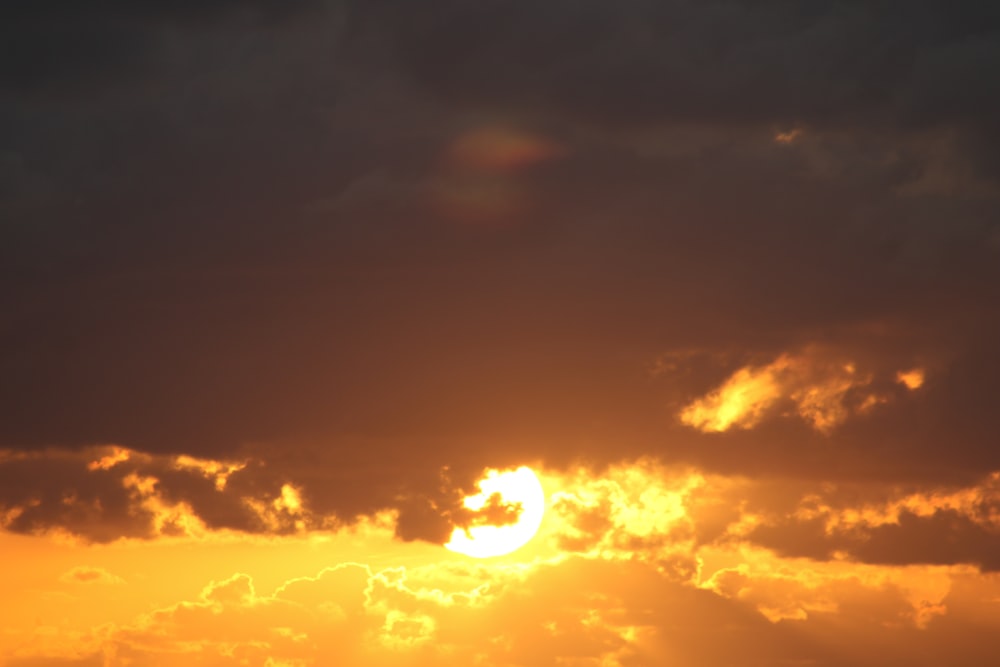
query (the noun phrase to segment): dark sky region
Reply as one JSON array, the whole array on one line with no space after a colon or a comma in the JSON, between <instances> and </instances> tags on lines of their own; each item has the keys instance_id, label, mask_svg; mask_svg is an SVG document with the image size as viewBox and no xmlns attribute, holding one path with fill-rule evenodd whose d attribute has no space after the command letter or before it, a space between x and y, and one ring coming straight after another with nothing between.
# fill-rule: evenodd
<instances>
[{"instance_id":1,"label":"dark sky region","mask_svg":"<svg viewBox=\"0 0 1000 667\"><path fill-rule=\"evenodd\" d=\"M441 544L459 518L456 502L484 468L536 463L558 471L582 462L597 469L642 457L760 483L751 503L779 518L746 534L746 539L782 554L824 560L836 552L872 564L973 564L985 572L1000 570L1000 491L990 473L1000 469L996 422L1000 376L1000 4L979 1L461 0L95 0L91 2L6 0L0 13L0 508L21 508L5 527L16 534L60 529L98 543L154 534L122 479L132 473L155 474L163 497L186 501L209 527L270 532L239 499L294 483L313 512L347 522L383 509L399 509L398 537ZM828 509L921 489L953 489L977 484L989 491L974 510L944 505L930 515L903 511L898 523L830 532L814 517L784 513L808 490L821 489ZM737 379L767 394L726 423L696 416ZM196 471L169 464L180 456L254 462L232 474L224 491ZM136 453L122 465L88 468L95 448L114 444ZM917 389L898 378L913 368L924 374ZM66 504L67 494L91 504L85 513Z\"/></svg>"}]
</instances>

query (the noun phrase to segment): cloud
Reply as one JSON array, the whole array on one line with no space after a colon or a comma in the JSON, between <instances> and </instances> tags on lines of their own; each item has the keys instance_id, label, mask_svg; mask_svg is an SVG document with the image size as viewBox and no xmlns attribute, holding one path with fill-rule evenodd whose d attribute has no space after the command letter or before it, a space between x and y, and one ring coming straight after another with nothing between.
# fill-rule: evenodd
<instances>
[{"instance_id":1,"label":"cloud","mask_svg":"<svg viewBox=\"0 0 1000 667\"><path fill-rule=\"evenodd\" d=\"M775 376L788 368L788 358L781 357L765 367L756 371L750 368L742 368L729 378L724 385L708 396L693 403L683 410L680 417L684 423L707 431L724 431L735 425L744 428L750 428L756 425L763 416L763 412L783 395Z\"/></svg>"},{"instance_id":2,"label":"cloud","mask_svg":"<svg viewBox=\"0 0 1000 667\"><path fill-rule=\"evenodd\" d=\"M930 486L902 496L891 482L854 483L834 479L820 482L755 480L749 477L716 474L695 467L671 465L649 458L611 465L598 477L590 467L545 472L554 491L543 534L558 551L646 560L686 581L698 569L695 554L703 547L745 542L773 549L786 556L892 565L974 565L985 571L996 570L997 535L995 474L976 484L942 491ZM125 538L189 540L195 543L273 536L333 535L371 521L386 521L397 538L445 544L456 528L487 523L498 525L512 521L520 509L491 498L476 512L462 506L463 487L446 476L439 477L439 493L432 498L397 487L362 514L345 515L324 494L323 481L295 475L295 469L265 466L258 461L227 462L147 455L115 446L73 453L50 451L44 456L9 453L0 470L11 481L22 478L25 470L48 482L24 487L8 483L0 507L4 530L19 533L49 533L105 543Z\"/></svg>"},{"instance_id":3,"label":"cloud","mask_svg":"<svg viewBox=\"0 0 1000 667\"><path fill-rule=\"evenodd\" d=\"M77 566L61 575L59 579L64 583L87 584L118 585L125 583L123 579L101 568L86 566Z\"/></svg>"},{"instance_id":4,"label":"cloud","mask_svg":"<svg viewBox=\"0 0 1000 667\"><path fill-rule=\"evenodd\" d=\"M970 566L984 572L994 572L1000 524L997 520L997 472L987 476L974 485L944 489L932 487L905 494L893 485L882 483L816 483L706 474L698 469L666 466L648 459L609 467L598 475L584 467L573 474L557 475L551 483L564 490L554 493L545 535L560 551L654 563L680 581L694 581L707 553L746 549L772 548L781 558L812 559L811 568L821 571L828 566L839 576L855 576L857 564L896 566Z\"/></svg>"},{"instance_id":5,"label":"cloud","mask_svg":"<svg viewBox=\"0 0 1000 667\"><path fill-rule=\"evenodd\" d=\"M108 554L263 544L363 543L377 530L380 555L278 587L235 562L83 632L42 617L11 661L44 659L97 663L213 662L387 664L782 664L986 664L995 633L996 493L985 472L1000 470L995 428L1000 291L997 9L991 3L917 0L902 14L888 3L510 0L398 2L391 0L39 3L13 0L0 9L0 405L0 526L16 544L73 544L40 580L59 587L35 597L77 595L101 615L107 602L139 594L143 580ZM392 567L446 539L455 526L512 520L517 508L495 503L473 516L460 504L484 469L529 464L545 474L558 493L527 566ZM58 580L78 567L101 568L129 585L87 586ZM194 577L165 562L164 576Z\"/></svg>"},{"instance_id":6,"label":"cloud","mask_svg":"<svg viewBox=\"0 0 1000 667\"><path fill-rule=\"evenodd\" d=\"M875 384L876 380L873 374L859 371L854 361L838 359L836 354L814 348L795 354L783 354L770 363L760 366L746 366L737 370L721 385L702 398L693 401L682 409L679 416L682 423L705 432L723 432L732 428L749 429L755 427L764 419L790 409L819 432L829 433L853 414L863 414L894 397L888 393L880 393ZM899 370L895 379L909 389L917 389L923 382L924 370L920 368L905 372Z\"/></svg>"},{"instance_id":7,"label":"cloud","mask_svg":"<svg viewBox=\"0 0 1000 667\"><path fill-rule=\"evenodd\" d=\"M251 481L236 479L227 487L232 475L247 468L247 462L225 462L149 455L117 446L87 448L81 451L53 450L30 454L13 453L0 463L0 478L6 480L0 499L5 530L23 533L62 532L96 542L109 542L121 538L151 538L168 535L203 535L211 531L228 530L251 532L286 533L304 529L302 501L296 488L264 473L259 464L246 471L256 477Z\"/></svg>"},{"instance_id":8,"label":"cloud","mask_svg":"<svg viewBox=\"0 0 1000 667\"><path fill-rule=\"evenodd\" d=\"M80 93L83 80L94 86L134 81L158 63L163 42L161 29L172 24L199 24L248 12L269 16L269 20L293 14L313 4L309 2L278 3L271 0L256 0L250 3L237 3L230 0L213 0L205 3L152 1L130 3L122 2L107 2L85 8L70 2L59 2L44 12L31 2L15 0L4 7L4 24L1 33L3 47L0 70L0 90L26 92L69 90Z\"/></svg>"},{"instance_id":9,"label":"cloud","mask_svg":"<svg viewBox=\"0 0 1000 667\"><path fill-rule=\"evenodd\" d=\"M96 654L82 658L63 658L48 656L37 658L14 658L4 663L8 667L103 667L105 662L102 656Z\"/></svg>"},{"instance_id":10,"label":"cloud","mask_svg":"<svg viewBox=\"0 0 1000 667\"><path fill-rule=\"evenodd\" d=\"M876 483L850 489L823 484L820 496L812 484L717 476L648 459L599 469L542 472L545 486L556 489L542 531L523 553L495 560L461 559L446 551L410 550L414 544L396 543L407 565L364 562L340 562L311 575L292 577L264 591L251 575L239 572L202 586L200 594L77 633L68 644L39 635L18 644L17 657L99 658L106 664L307 664L429 665L458 660L466 664L567 664L654 665L669 659L699 660L704 665L750 665L747 654L768 662L805 661L837 667L909 660L908 664L934 666L947 647L961 664L973 664L991 644L977 633L996 630L988 601L1000 591L1000 580L961 557L970 548L996 549L972 535L937 526L943 515L989 523L995 474L976 487L893 495L892 488ZM382 536L369 547L383 553L395 529L391 521L330 536L328 553L345 554L337 545ZM239 567L230 542L220 548L228 568ZM799 531L791 536L763 530L782 521ZM206 558L213 552L211 541L201 542ZM78 568L86 580L98 568ZM141 543L121 547L142 553ZM943 544L940 553L920 545ZM832 540L839 551L822 551ZM95 587L76 586L81 596ZM127 588L144 586L139 576ZM882 554L884 544L901 548ZM717 641L721 631L732 641ZM813 532L800 529L810 520Z\"/></svg>"},{"instance_id":11,"label":"cloud","mask_svg":"<svg viewBox=\"0 0 1000 667\"><path fill-rule=\"evenodd\" d=\"M988 106L934 111L926 122L890 122L893 111L916 116L905 69L876 57L886 42L927 66L956 48L954 66L978 72L977 61L957 52L990 11L922 3L904 27L883 7L862 9L628 2L605 6L504 2L464 7L371 2L304 6L279 19L263 5L139 6L52 10L87 41L90 28L139 36L154 63L111 55L115 63L140 63L130 75L54 51L53 75L24 74L34 88L9 88L3 99L4 138L2 279L8 324L0 335L0 401L8 407L0 444L15 451L72 450L108 442L167 461L180 457L248 467L227 472L135 462L86 475L57 454L53 482L38 458L7 469L42 479L36 499L20 480L10 488L11 527L24 532L70 522L95 539L154 534L196 516L209 529L297 531L295 513L274 506L286 483L299 492L306 515L345 522L397 507L402 537L440 541L459 517L446 515L483 469L533 462L568 469L580 461L608 464L648 454L718 473L954 480L998 468L987 392L997 371L995 196L977 186L901 191L961 162L972 178L990 180L969 149L968 127ZM704 357L676 373L647 376L652 360L694 349ZM749 392L744 408L724 408L727 377ZM909 393L892 376L926 367L927 384ZM32 40L46 19L26 4L16 11ZM71 511L58 495L76 485L80 500ZM86 95L72 95L60 77L88 86ZM449 491L440 491L445 466L456 476ZM673 419L689 405L693 429ZM790 145L773 137L802 128Z\"/></svg>"},{"instance_id":12,"label":"cloud","mask_svg":"<svg viewBox=\"0 0 1000 667\"><path fill-rule=\"evenodd\" d=\"M883 491L888 497L859 503L857 498L847 502L840 497L843 492L832 486L824 493L810 494L802 498L798 507L782 515L762 514L746 536L753 542L774 549L784 555L826 560L837 558L866 563L901 565L919 564L940 565L970 564L985 572L994 572L1000 565L995 556L1000 541L1000 523L996 519L997 496L997 474L993 473L976 485L957 489L915 493L904 495Z\"/></svg>"},{"instance_id":13,"label":"cloud","mask_svg":"<svg viewBox=\"0 0 1000 667\"><path fill-rule=\"evenodd\" d=\"M440 544L447 542L454 529L486 524L503 525L515 522L521 511L520 504L504 503L497 493L490 496L475 510L462 503L476 478L439 469L435 488L419 480L408 487L393 480L375 493L357 496L346 505L342 500L343 489L329 491L326 477L302 466L301 458L290 462L252 457L236 461L150 454L111 444L74 451L52 449L34 453L0 450L0 481L7 481L0 495L0 528L19 533L59 533L97 542L109 542L122 538L153 539L167 537L207 539L216 534L235 533L281 535L336 531L387 512L394 516L396 534L403 540L422 540Z\"/></svg>"},{"instance_id":14,"label":"cloud","mask_svg":"<svg viewBox=\"0 0 1000 667\"><path fill-rule=\"evenodd\" d=\"M933 665L946 634L966 621L951 621L951 614L972 614L990 592L964 590L961 573L921 572L912 576L878 570L826 572L751 559L749 567L720 570L701 588L665 579L652 566L636 561L573 557L523 568L459 565L377 569L350 563L329 567L314 576L292 579L269 594L258 591L251 578L240 573L205 586L198 598L164 607L125 624L103 627L91 637L97 654L109 665L149 662L160 664L308 664L430 665L456 659L468 664L566 664L656 665L669 658L699 661L707 667L796 661L827 665L869 664L908 657L912 644L938 647L928 656L914 655L913 665ZM986 643L968 644L956 639L944 642L962 660L981 658ZM721 631L730 641L717 641Z\"/></svg>"},{"instance_id":15,"label":"cloud","mask_svg":"<svg viewBox=\"0 0 1000 667\"><path fill-rule=\"evenodd\" d=\"M957 118L958 107L985 120L976 106L996 107L996 87L982 81L997 50L984 37L984 26L996 24L997 15L982 2L958 7L934 0L917 3L908 21L901 23L887 5L852 7L815 2L791 6L746 3L682 2L666 5L635 1L604 7L559 1L546 12L525 1L461 7L442 2L420 11L381 2L361 13L392 37L401 61L434 91L466 104L553 107L561 112L620 124L689 118L731 122L783 119L836 124L862 119L914 123ZM972 82L964 92L955 91L955 81ZM957 97L948 102L949 87Z\"/></svg>"},{"instance_id":16,"label":"cloud","mask_svg":"<svg viewBox=\"0 0 1000 667\"><path fill-rule=\"evenodd\" d=\"M985 524L950 510L939 510L929 517L923 517L907 512L901 513L896 524L886 524L869 530L864 542L851 549L861 561L876 563L969 563L979 566L984 572L1000 571L1000 558L996 555L1000 550L1000 526L993 522Z\"/></svg>"},{"instance_id":17,"label":"cloud","mask_svg":"<svg viewBox=\"0 0 1000 667\"><path fill-rule=\"evenodd\" d=\"M925 383L925 370L918 368L906 371L899 371L896 376L897 382L901 383L907 388L911 390L919 389Z\"/></svg>"},{"instance_id":18,"label":"cloud","mask_svg":"<svg viewBox=\"0 0 1000 667\"><path fill-rule=\"evenodd\" d=\"M665 583L639 566L574 559L524 575L494 570L489 574L494 592L432 590L410 582L410 572L403 568L375 571L359 564L330 567L316 576L290 581L269 596L257 592L250 577L238 574L205 587L198 599L169 606L142 617L133 625L103 629L101 655L112 664L140 661L197 664L312 664L329 661L385 665L403 664L432 665L445 659L494 664L542 665L568 661L647 664L684 635L683 651L692 653L710 648L709 629L696 630L697 620L712 616L732 624L731 631L748 639L755 633L773 634L766 622L720 600L714 594ZM758 649L767 655L782 655L802 648L760 644ZM709 652L708 664L721 664L734 654L716 649ZM449 585L438 575L437 585Z\"/></svg>"},{"instance_id":19,"label":"cloud","mask_svg":"<svg viewBox=\"0 0 1000 667\"><path fill-rule=\"evenodd\" d=\"M692 510L698 503L698 495L711 484L717 493L729 483L723 480L707 478L697 470L667 468L650 459L612 466L599 476L584 467L559 479L558 488L551 499L554 528L554 539L560 550L588 554L617 555L624 558L658 558L663 560L689 553L693 547L697 521Z\"/></svg>"}]
</instances>

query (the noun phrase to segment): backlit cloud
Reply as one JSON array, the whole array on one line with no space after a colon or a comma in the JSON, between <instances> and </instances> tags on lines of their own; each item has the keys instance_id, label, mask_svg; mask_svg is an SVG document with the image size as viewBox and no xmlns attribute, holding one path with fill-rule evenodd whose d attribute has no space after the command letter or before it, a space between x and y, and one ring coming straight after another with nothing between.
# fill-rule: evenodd
<instances>
[{"instance_id":1,"label":"backlit cloud","mask_svg":"<svg viewBox=\"0 0 1000 667\"><path fill-rule=\"evenodd\" d=\"M820 432L829 433L853 414L862 414L895 397L877 389L875 374L860 369L851 359L842 359L819 348L807 348L803 353L783 354L768 364L740 368L715 389L685 406L678 415L682 423L705 432L722 432L733 428L748 429L755 427L766 418L794 414ZM897 381L911 390L923 384L924 370L917 369L896 374Z\"/></svg>"},{"instance_id":2,"label":"backlit cloud","mask_svg":"<svg viewBox=\"0 0 1000 667\"><path fill-rule=\"evenodd\" d=\"M911 370L898 372L896 376L897 381L911 390L919 389L923 384L925 380L925 370L918 368L916 368Z\"/></svg>"},{"instance_id":3,"label":"backlit cloud","mask_svg":"<svg viewBox=\"0 0 1000 667\"><path fill-rule=\"evenodd\" d=\"M541 471L545 487L554 490L543 530L525 552L494 560L465 559L441 549L397 541L392 520L370 521L311 542L303 536L285 536L287 547L306 555L322 545L321 560L351 553L381 554L382 564L349 559L261 585L273 562L251 574L239 571L200 585L195 574L180 587L200 591L185 598L169 587L173 601L133 614L117 614L58 636L11 625L17 649L3 649L9 665L60 659L106 664L317 665L329 662L374 665L430 665L457 660L469 665L558 664L654 665L683 655L712 667L742 663L746 649L775 661L801 660L833 665L866 664L866 652L931 667L942 645L973 661L986 644L962 644L949 629L973 622L964 633L997 626L980 611L1000 590L1000 580L961 555L971 549L996 550L970 531L942 534L938 519L945 512L988 528L995 520L996 474L973 486L900 495L881 485L842 490L828 484L812 495L806 485L776 491L775 484L746 478L719 476L645 459L600 470L581 465L571 472ZM81 586L87 583L121 583L123 579L100 565L65 570L57 579L74 597L111 588L137 592L153 584L139 570L125 587ZM88 549L96 562L115 553L147 553L146 571L153 573L190 546L191 541L160 547L155 540ZM205 535L201 553L230 571L239 566L238 541L214 542ZM739 642L718 643L714 629L721 622ZM385 563L384 550L394 544L405 565ZM949 545L936 557L917 543ZM910 656L910 641L930 650L927 656ZM880 552L882 545L899 546L895 554ZM251 554L268 547L248 541ZM301 569L286 558L282 569Z\"/></svg>"}]
</instances>

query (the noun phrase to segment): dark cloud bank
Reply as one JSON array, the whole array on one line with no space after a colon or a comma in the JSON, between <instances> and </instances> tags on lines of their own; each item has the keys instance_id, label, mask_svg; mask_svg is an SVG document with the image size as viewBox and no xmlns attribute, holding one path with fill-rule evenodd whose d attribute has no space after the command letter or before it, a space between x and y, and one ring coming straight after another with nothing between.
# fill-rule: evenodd
<instances>
[{"instance_id":1,"label":"dark cloud bank","mask_svg":"<svg viewBox=\"0 0 1000 667\"><path fill-rule=\"evenodd\" d=\"M391 500L405 487L432 494L445 464L460 478L489 465L582 459L600 463L645 453L726 472L949 483L972 480L999 466L993 421L1000 327L1000 227L997 219L1000 16L992 3L780 2L261 2L7 3L0 11L0 405L0 444L9 449L73 448L112 442L144 451L226 457L252 452L321 486L334 479L344 516ZM929 379L921 392L825 435L780 417L749 431L704 435L677 424L676 409L743 366L818 342L892 369L926 365ZM515 168L447 165L448 148L469 132L497 127L561 147L557 155ZM649 373L663 355L685 361L666 373ZM801 132L790 144L772 138L796 128ZM20 471L23 481L49 473Z\"/></svg>"}]
</instances>

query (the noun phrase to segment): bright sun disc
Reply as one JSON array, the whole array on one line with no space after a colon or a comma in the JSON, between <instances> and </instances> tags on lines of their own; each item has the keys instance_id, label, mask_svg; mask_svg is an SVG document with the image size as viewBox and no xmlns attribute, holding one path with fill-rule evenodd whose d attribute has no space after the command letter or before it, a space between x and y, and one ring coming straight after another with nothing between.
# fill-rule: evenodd
<instances>
[{"instance_id":1,"label":"bright sun disc","mask_svg":"<svg viewBox=\"0 0 1000 667\"><path fill-rule=\"evenodd\" d=\"M479 558L499 556L513 552L530 541L540 528L545 508L545 494L537 475L529 468L523 466L515 470L506 471L488 470L485 478L478 483L480 493L465 498L463 502L468 509L475 510L482 509L492 495L499 494L503 503L520 503L521 511L516 522L508 525L474 525L467 529L455 528L446 547L452 551Z\"/></svg>"}]
</instances>

